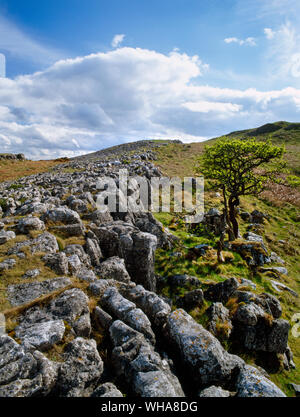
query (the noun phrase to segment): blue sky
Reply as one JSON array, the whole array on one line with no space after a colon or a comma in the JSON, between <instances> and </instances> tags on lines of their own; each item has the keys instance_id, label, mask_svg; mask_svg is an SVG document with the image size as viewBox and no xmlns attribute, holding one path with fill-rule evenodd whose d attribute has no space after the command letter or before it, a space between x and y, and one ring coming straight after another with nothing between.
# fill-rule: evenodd
<instances>
[{"instance_id":1,"label":"blue sky","mask_svg":"<svg viewBox=\"0 0 300 417\"><path fill-rule=\"evenodd\" d=\"M155 137L171 137L189 141L202 140L235 130L252 127L277 120L299 121L300 99L300 2L296 0L62 0L0 0L0 51L6 58L6 78L0 78L0 144L5 151L25 152L29 158L47 158L65 155L71 156L92 151L126 141Z\"/></svg>"}]
</instances>

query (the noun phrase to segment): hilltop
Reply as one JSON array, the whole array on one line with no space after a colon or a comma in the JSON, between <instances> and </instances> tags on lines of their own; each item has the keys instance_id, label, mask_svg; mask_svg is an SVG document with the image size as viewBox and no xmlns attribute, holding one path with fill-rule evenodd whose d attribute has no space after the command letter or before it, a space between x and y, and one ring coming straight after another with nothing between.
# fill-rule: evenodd
<instances>
[{"instance_id":1,"label":"hilltop","mask_svg":"<svg viewBox=\"0 0 300 417\"><path fill-rule=\"evenodd\" d=\"M232 137L255 137L260 140L265 140L270 138L275 143L295 144L299 144L300 140L300 123L293 123L282 121L272 123L268 123L264 125L256 128L232 132L225 136Z\"/></svg>"},{"instance_id":2,"label":"hilltop","mask_svg":"<svg viewBox=\"0 0 300 417\"><path fill-rule=\"evenodd\" d=\"M91 153L84 155L78 156L71 159L71 160L84 161L88 160L93 161L101 159L105 159L111 157L124 157L124 154L146 150L152 150L156 149L161 146L166 145L170 143L175 143L179 144L182 141L169 139L161 140L154 140L148 139L150 140L144 140L132 142L128 142L118 145L110 147Z\"/></svg>"}]
</instances>

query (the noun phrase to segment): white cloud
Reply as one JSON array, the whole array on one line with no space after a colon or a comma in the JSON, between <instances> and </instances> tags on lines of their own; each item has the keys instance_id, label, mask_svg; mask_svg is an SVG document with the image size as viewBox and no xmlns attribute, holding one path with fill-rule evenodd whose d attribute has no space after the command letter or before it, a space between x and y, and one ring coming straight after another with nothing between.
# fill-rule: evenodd
<instances>
[{"instance_id":1,"label":"white cloud","mask_svg":"<svg viewBox=\"0 0 300 417\"><path fill-rule=\"evenodd\" d=\"M123 41L125 37L125 34L116 34L113 38L111 44L111 46L114 48L118 48L116 47L120 46Z\"/></svg>"},{"instance_id":2,"label":"white cloud","mask_svg":"<svg viewBox=\"0 0 300 417\"><path fill-rule=\"evenodd\" d=\"M53 48L47 47L33 39L23 31L18 28L14 23L1 16L0 17L0 51L6 54L10 54L15 57L30 60L29 62L40 63L48 65L61 58L61 53Z\"/></svg>"},{"instance_id":3,"label":"white cloud","mask_svg":"<svg viewBox=\"0 0 300 417\"><path fill-rule=\"evenodd\" d=\"M243 40L244 39L239 39L235 37L224 38L224 42L228 44L232 43L236 43L240 45L241 46L245 45L252 46L256 46L256 42L255 38L251 37L249 37Z\"/></svg>"},{"instance_id":4,"label":"white cloud","mask_svg":"<svg viewBox=\"0 0 300 417\"><path fill-rule=\"evenodd\" d=\"M223 134L229 131L252 127L272 121L285 119L298 120L300 113L300 90L289 88L264 92L253 89L242 90L211 87L201 82L201 78L209 68L197 57L173 51L168 55L145 49L125 47L113 50L108 52L59 61L44 71L12 79L0 78L0 146L3 152L24 152L28 157L37 159L64 156L72 156L93 151L122 142L150 138L179 138L185 141L198 140Z\"/></svg>"},{"instance_id":5,"label":"white cloud","mask_svg":"<svg viewBox=\"0 0 300 417\"><path fill-rule=\"evenodd\" d=\"M300 33L297 27L289 21L287 21L280 25L277 29L270 32L265 32L270 42L268 50L266 52L266 67L268 67L270 77L277 78L286 82L295 83L300 87Z\"/></svg>"},{"instance_id":6,"label":"white cloud","mask_svg":"<svg viewBox=\"0 0 300 417\"><path fill-rule=\"evenodd\" d=\"M270 28L264 28L264 33L266 37L266 38L270 40L274 38L275 34L275 32Z\"/></svg>"},{"instance_id":7,"label":"white cloud","mask_svg":"<svg viewBox=\"0 0 300 417\"><path fill-rule=\"evenodd\" d=\"M292 16L299 11L299 1L297 0L255 0L259 2L259 6L260 12L262 17L269 16L273 16L275 15L280 17L281 18L284 16L289 17L287 16Z\"/></svg>"},{"instance_id":8,"label":"white cloud","mask_svg":"<svg viewBox=\"0 0 300 417\"><path fill-rule=\"evenodd\" d=\"M227 114L228 115L239 111L243 108L242 107L241 105L235 104L229 102L205 101L200 101L196 102L188 102L183 104L183 108L184 107L193 112L205 113L214 112L219 112L223 114L223 115Z\"/></svg>"},{"instance_id":9,"label":"white cloud","mask_svg":"<svg viewBox=\"0 0 300 417\"><path fill-rule=\"evenodd\" d=\"M224 42L229 44L232 43L239 43L239 39L235 37L230 37L232 38L226 38L225 37Z\"/></svg>"},{"instance_id":10,"label":"white cloud","mask_svg":"<svg viewBox=\"0 0 300 417\"><path fill-rule=\"evenodd\" d=\"M253 0L249 1L241 0L236 0L236 9L238 13L248 20L263 20L268 19L268 23L271 20L276 21L277 23L284 20L284 18L290 18L299 15L299 11L300 7L299 0Z\"/></svg>"}]
</instances>

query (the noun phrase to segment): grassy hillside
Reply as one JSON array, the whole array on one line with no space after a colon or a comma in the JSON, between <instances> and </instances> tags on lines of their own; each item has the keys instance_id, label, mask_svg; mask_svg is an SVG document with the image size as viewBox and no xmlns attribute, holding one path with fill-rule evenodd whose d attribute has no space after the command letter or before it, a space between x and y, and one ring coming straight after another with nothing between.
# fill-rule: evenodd
<instances>
[{"instance_id":1,"label":"grassy hillside","mask_svg":"<svg viewBox=\"0 0 300 417\"><path fill-rule=\"evenodd\" d=\"M254 137L259 138L264 140L269 137L273 139L274 142L279 143L299 144L300 140L300 123L291 123L283 121L273 123L269 123L257 128L239 131L234 131L226 136L233 137L239 136L248 137Z\"/></svg>"},{"instance_id":2,"label":"grassy hillside","mask_svg":"<svg viewBox=\"0 0 300 417\"><path fill-rule=\"evenodd\" d=\"M157 251L156 266L157 273L163 276L169 276L174 274L185 273L198 277L204 283L211 281L218 282L230 277L244 278L252 280L257 286L256 292L261 293L266 291L278 297L283 307L283 316L293 327L292 316L300 311L300 300L287 292L278 293L271 285L271 279L279 280L300 294L300 253L299 244L300 240L299 223L300 218L299 207L299 189L295 187L284 187L273 185L268 191L263 193L259 198L249 197L241 198L241 210L250 212L256 209L266 213L270 216L259 233L264 237L264 241L269 251L275 252L286 261L285 265L288 270L288 275L279 277L269 273L250 270L245 262L237 253L225 252L225 264L218 264L216 252L216 238L201 228L195 233L191 233L185 226L180 216L167 213L159 213L155 216L176 235L180 238L177 249L170 251L161 250ZM256 129L230 133L227 137L241 137L246 139L255 136L259 140L271 139L274 144L285 144L287 152L285 156L288 167L293 175L299 178L300 168L300 124L293 124L285 122L279 122ZM166 175L183 177L195 175L193 170L197 157L203 152L205 144L211 144L218 138L202 143L180 144L172 143L157 150L159 157L157 163ZM293 395L293 390L289 387L290 382L300 383L300 346L299 339L290 334L289 344L294 354L294 358L297 368L289 372L282 369L276 372L270 371L271 378L277 384L289 395ZM188 256L188 248L201 243L209 244L211 248L207 255L191 261ZM222 198L206 188L205 201L206 210L212 207L222 208ZM201 311L196 309L190 313L202 324L206 324L205 307ZM250 353L243 356L247 362L259 365L259 356ZM173 288L166 287L162 289L165 295L175 300L180 291L176 293ZM240 228L242 235L246 230L247 224L239 217ZM176 251L182 254L178 257L172 254Z\"/></svg>"},{"instance_id":3,"label":"grassy hillside","mask_svg":"<svg viewBox=\"0 0 300 417\"><path fill-rule=\"evenodd\" d=\"M274 184L262 195L275 205L290 203L300 207L300 181L298 177L300 177L300 123L277 122L272 124L265 125L259 128L242 131L233 132L224 136L228 138L236 137L245 139L254 137L258 140L265 141L269 139L276 145L285 145L286 152L283 159L287 162L287 167L289 172L283 175L286 184L291 186L285 186ZM209 145L221 138L215 138L204 142L187 144L171 143L157 149L158 159L157 164L162 170L165 175L182 177L195 175L194 169L197 158L201 155L204 150L205 145Z\"/></svg>"},{"instance_id":4,"label":"grassy hillside","mask_svg":"<svg viewBox=\"0 0 300 417\"><path fill-rule=\"evenodd\" d=\"M285 159L291 172L300 176L300 123L276 122L277 123L267 124L258 128L232 132L223 136L230 138L236 137L245 139L254 137L258 140L264 141L271 140L273 144L280 145L285 145L286 149ZM217 137L204 142L187 144L170 143L168 146L162 147L157 150L159 154L159 163L164 170L171 175L193 175L193 168L195 160L204 150L204 146L212 144L221 138Z\"/></svg>"},{"instance_id":5,"label":"grassy hillside","mask_svg":"<svg viewBox=\"0 0 300 417\"><path fill-rule=\"evenodd\" d=\"M42 160L38 161L24 160L0 160L0 182L8 181L12 181L22 177L40 173L49 171L50 170L57 165L65 161L65 158L54 160Z\"/></svg>"},{"instance_id":6,"label":"grassy hillside","mask_svg":"<svg viewBox=\"0 0 300 417\"><path fill-rule=\"evenodd\" d=\"M232 132L226 136L229 137L241 137L246 139L248 137L254 137L259 140L265 141L269 139L275 144L282 145L283 143L286 147L287 152L286 155L286 159L292 172L296 174L300 175L300 123L292 123L281 121L282 122L270 123L262 126L258 128L241 131Z\"/></svg>"},{"instance_id":7,"label":"grassy hillside","mask_svg":"<svg viewBox=\"0 0 300 417\"><path fill-rule=\"evenodd\" d=\"M271 279L279 280L300 295L300 239L299 222L300 192L295 179L293 187L274 185L266 192L257 198L251 197L241 198L241 210L250 212L256 209L270 215L259 234L263 236L265 244L269 252L274 251L283 259L289 275L276 276L274 273L250 270L246 263L239 254L232 252L225 252L225 263L218 265L216 251L216 238L200 227L192 232L187 229L180 214L159 213L155 216L179 238L176 248L171 250L158 250L156 254L156 272L162 276L185 273L198 277L203 284L211 281L218 282L230 277L251 279L257 286L256 293L268 292L275 295L281 302L283 309L283 317L293 325L292 319L295 313L300 313L300 299L285 291L278 293L271 285ZM159 159L153 163L159 166L165 175L182 177L195 175L194 170L196 160L203 151L206 144L212 144L217 138L206 142L186 144L170 141L145 141L122 145L94 154L79 158L83 161L93 159L117 158L125 153L132 153L145 150L153 150ZM286 150L285 158L292 175L300 179L300 123L277 122L254 129L229 133L226 137L255 137L259 140L271 139L274 144L285 144ZM8 161L0 162L0 181L11 180L27 175L50 170L63 161ZM287 371L282 369L270 373L272 380L290 396L294 394L289 384L294 383L300 384L300 338L296 338L290 333L289 344L294 354L295 370ZM206 188L205 199L205 209L222 207L222 200L220 196ZM200 243L208 244L210 248L205 256L195 259L189 259L188 249ZM203 309L196 309L190 312L196 320L205 326L207 319L204 311L209 305L207 301ZM164 295L175 300L182 289L165 286L161 290ZM260 357L252 353L245 353L241 355L248 363L260 365ZM23 274L23 269L8 272L7 279L13 275L16 280ZM239 218L241 233L245 232L248 224ZM65 164L63 169L73 171L81 168L74 166ZM41 276L49 277L49 271L43 268ZM32 267L42 267L34 258ZM182 256L174 256L174 252L180 253ZM231 346L227 344L226 349L232 350ZM157 144L164 142L163 146L157 147Z\"/></svg>"}]
</instances>

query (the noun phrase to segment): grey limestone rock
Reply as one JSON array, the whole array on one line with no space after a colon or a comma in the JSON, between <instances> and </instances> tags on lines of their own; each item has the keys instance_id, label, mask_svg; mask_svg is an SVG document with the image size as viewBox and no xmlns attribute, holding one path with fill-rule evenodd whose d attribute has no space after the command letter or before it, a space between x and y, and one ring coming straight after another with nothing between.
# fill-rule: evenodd
<instances>
[{"instance_id":1,"label":"grey limestone rock","mask_svg":"<svg viewBox=\"0 0 300 417\"><path fill-rule=\"evenodd\" d=\"M246 364L244 368L240 373L237 380L236 387L237 393L237 397L285 397L285 394L272 382L263 375L255 368Z\"/></svg>"}]
</instances>

